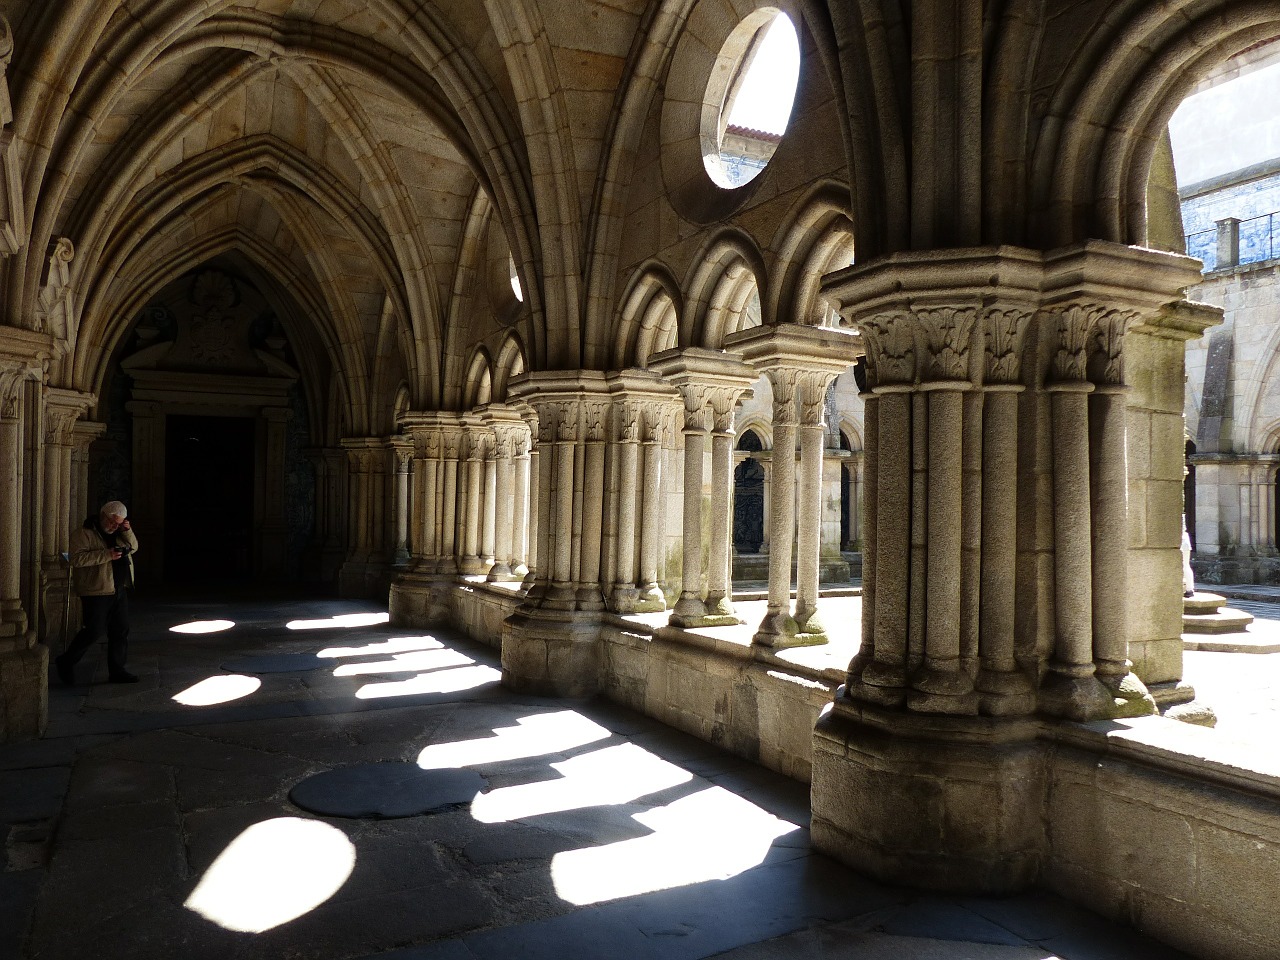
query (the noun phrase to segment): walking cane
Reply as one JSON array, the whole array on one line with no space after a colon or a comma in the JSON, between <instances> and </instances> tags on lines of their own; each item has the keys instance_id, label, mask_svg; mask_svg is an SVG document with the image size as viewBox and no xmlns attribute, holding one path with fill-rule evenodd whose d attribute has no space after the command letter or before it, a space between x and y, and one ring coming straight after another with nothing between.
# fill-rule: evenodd
<instances>
[{"instance_id":1,"label":"walking cane","mask_svg":"<svg viewBox=\"0 0 1280 960\"><path fill-rule=\"evenodd\" d=\"M61 653L65 653L68 641L69 619L69 611L71 595L71 586L72 582L70 556L68 552L63 552L59 555L67 571L66 582L66 588L62 620Z\"/></svg>"}]
</instances>

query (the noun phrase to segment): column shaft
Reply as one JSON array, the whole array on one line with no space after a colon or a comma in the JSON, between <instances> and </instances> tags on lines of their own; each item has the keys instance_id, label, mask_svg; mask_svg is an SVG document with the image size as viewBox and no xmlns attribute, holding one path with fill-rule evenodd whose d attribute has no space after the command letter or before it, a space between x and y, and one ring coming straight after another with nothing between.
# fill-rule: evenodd
<instances>
[{"instance_id":1,"label":"column shaft","mask_svg":"<svg viewBox=\"0 0 1280 960\"><path fill-rule=\"evenodd\" d=\"M1075 677L1091 676L1094 672L1092 646L1092 595L1088 415L1087 391L1056 389L1051 396L1055 455L1054 473L1055 613L1056 639L1053 669Z\"/></svg>"},{"instance_id":2,"label":"column shaft","mask_svg":"<svg viewBox=\"0 0 1280 960\"><path fill-rule=\"evenodd\" d=\"M875 473L874 548L875 586L874 609L874 655L863 674L863 681L877 687L900 688L906 685L908 590L910 566L911 441L910 394L900 390L877 393L875 404L879 412L876 431L879 454Z\"/></svg>"},{"instance_id":3,"label":"column shaft","mask_svg":"<svg viewBox=\"0 0 1280 960\"><path fill-rule=\"evenodd\" d=\"M686 625L696 622L707 613L701 594L703 559L701 513L706 430L703 410L700 405L695 411L687 413L684 437L684 467L682 593L673 610L671 622L676 625Z\"/></svg>"},{"instance_id":4,"label":"column shaft","mask_svg":"<svg viewBox=\"0 0 1280 960\"><path fill-rule=\"evenodd\" d=\"M817 615L819 585L820 535L822 496L822 474L824 447L824 430L821 420L816 423L807 422L810 405L806 404L806 422L799 427L800 441L799 481L797 485L798 512L796 546L796 600L794 617L799 632L816 636L825 633ZM816 405L817 416L821 417L821 405Z\"/></svg>"},{"instance_id":5,"label":"column shaft","mask_svg":"<svg viewBox=\"0 0 1280 960\"><path fill-rule=\"evenodd\" d=\"M529 519L531 464L531 454L525 453L515 458L514 469L515 490L513 508L513 535L511 559L511 574L521 580L529 573L530 560L529 551Z\"/></svg>"},{"instance_id":6,"label":"column shaft","mask_svg":"<svg viewBox=\"0 0 1280 960\"><path fill-rule=\"evenodd\" d=\"M662 464L664 453L655 429L643 444L644 456L644 481L641 500L640 572L639 585L642 597L663 601L663 595L658 582L658 569L661 526L660 494L662 483Z\"/></svg>"},{"instance_id":7,"label":"column shaft","mask_svg":"<svg viewBox=\"0 0 1280 960\"><path fill-rule=\"evenodd\" d=\"M595 610L603 609L603 595L600 583L603 491L604 487L604 445L602 436L593 435L586 438L582 468L583 481L582 492L582 527L579 550L578 569L576 576L578 605L580 609Z\"/></svg>"},{"instance_id":8,"label":"column shaft","mask_svg":"<svg viewBox=\"0 0 1280 960\"><path fill-rule=\"evenodd\" d=\"M730 414L719 421L712 435L712 484L710 533L708 547L706 611L710 615L716 617L731 617L738 622L733 614L730 573L732 529L733 435Z\"/></svg>"},{"instance_id":9,"label":"column shaft","mask_svg":"<svg viewBox=\"0 0 1280 960\"><path fill-rule=\"evenodd\" d=\"M1128 597L1128 548L1127 403L1124 387L1099 386L1089 399L1093 454L1091 493L1093 510L1092 548L1093 658L1098 675L1103 678L1122 678L1129 670L1126 604Z\"/></svg>"},{"instance_id":10,"label":"column shaft","mask_svg":"<svg viewBox=\"0 0 1280 960\"><path fill-rule=\"evenodd\" d=\"M626 612L633 609L639 593L636 587L636 547L637 477L639 446L636 439L623 438L618 442L619 478L618 502L616 512L617 539L615 573L612 600L613 609Z\"/></svg>"},{"instance_id":11,"label":"column shaft","mask_svg":"<svg viewBox=\"0 0 1280 960\"><path fill-rule=\"evenodd\" d=\"M754 637L755 642L771 646L780 645L796 633L796 625L790 614L791 572L795 524L796 424L791 420L790 403L781 408L785 411L781 419L775 392L774 445L771 482L769 493L769 515L768 527L770 535L768 598L765 618Z\"/></svg>"},{"instance_id":12,"label":"column shaft","mask_svg":"<svg viewBox=\"0 0 1280 960\"><path fill-rule=\"evenodd\" d=\"M483 463L484 468L483 501L483 521L480 551L481 563L487 567L493 567L498 553L496 544L498 503L498 462L491 448Z\"/></svg>"}]
</instances>

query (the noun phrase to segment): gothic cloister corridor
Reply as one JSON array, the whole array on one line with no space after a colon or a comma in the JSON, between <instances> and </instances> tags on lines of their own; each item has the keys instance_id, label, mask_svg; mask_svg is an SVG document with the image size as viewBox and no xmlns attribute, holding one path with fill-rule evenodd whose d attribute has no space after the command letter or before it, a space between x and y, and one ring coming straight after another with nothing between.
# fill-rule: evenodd
<instances>
[{"instance_id":1,"label":"gothic cloister corridor","mask_svg":"<svg viewBox=\"0 0 1280 960\"><path fill-rule=\"evenodd\" d=\"M0 958L79 960L88 954L120 960L276 958L442 960L473 958L737 958L1050 960L1173 960L1184 955L1044 892L997 898L928 896L874 883L809 848L807 789L795 782L601 700L567 702L514 695L498 686L495 651L451 633L391 627L375 604L334 600L195 602L145 599L137 605L133 660L143 682L127 687L104 684L100 661L93 682L51 687L50 730L42 741L7 747L0 762L0 810L10 823L9 871L0 875ZM292 787L321 772L395 763L425 776L464 766L485 781L479 797L427 813L383 819L315 815L289 801ZM404 785L384 786L388 804Z\"/></svg>"}]
</instances>

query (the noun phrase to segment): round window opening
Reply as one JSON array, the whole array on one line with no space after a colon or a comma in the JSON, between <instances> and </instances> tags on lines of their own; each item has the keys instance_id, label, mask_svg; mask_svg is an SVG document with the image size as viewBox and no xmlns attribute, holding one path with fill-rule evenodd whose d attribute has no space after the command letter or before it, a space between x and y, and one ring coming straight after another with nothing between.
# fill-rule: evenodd
<instances>
[{"instance_id":1,"label":"round window opening","mask_svg":"<svg viewBox=\"0 0 1280 960\"><path fill-rule=\"evenodd\" d=\"M770 161L787 127L794 102L799 73L799 43L792 21L777 9L764 8L745 19L729 36L717 57L704 97L701 128L702 154L707 173L718 186L731 190L754 180Z\"/></svg>"},{"instance_id":2,"label":"round window opening","mask_svg":"<svg viewBox=\"0 0 1280 960\"><path fill-rule=\"evenodd\" d=\"M511 289L517 301L523 303L524 299L523 291L513 257L509 257L509 274Z\"/></svg>"}]
</instances>

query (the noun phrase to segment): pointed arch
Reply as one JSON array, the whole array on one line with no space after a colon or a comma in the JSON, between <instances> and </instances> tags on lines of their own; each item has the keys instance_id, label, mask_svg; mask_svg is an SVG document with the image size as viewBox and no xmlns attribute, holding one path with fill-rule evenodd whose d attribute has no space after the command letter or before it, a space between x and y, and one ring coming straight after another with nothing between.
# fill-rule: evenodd
<instances>
[{"instance_id":1,"label":"pointed arch","mask_svg":"<svg viewBox=\"0 0 1280 960\"><path fill-rule=\"evenodd\" d=\"M726 229L710 238L694 261L695 267L686 287L688 293L685 311L681 318L680 346L699 346L719 349L726 335L744 327L744 313L752 294L758 294L761 307L770 302L763 259L752 237L739 229ZM776 316L761 314L760 323L767 326L776 323Z\"/></svg>"},{"instance_id":2,"label":"pointed arch","mask_svg":"<svg viewBox=\"0 0 1280 960\"><path fill-rule=\"evenodd\" d=\"M500 402L506 402L511 379L524 373L527 369L527 362L524 347L518 335L513 330L506 337L498 354L494 367L493 390L493 400Z\"/></svg>"},{"instance_id":3,"label":"pointed arch","mask_svg":"<svg viewBox=\"0 0 1280 960\"><path fill-rule=\"evenodd\" d=\"M678 283L664 264L650 262L637 271L623 299L615 322L614 353L611 361L615 369L647 366L650 355L678 345L682 298Z\"/></svg>"}]
</instances>

